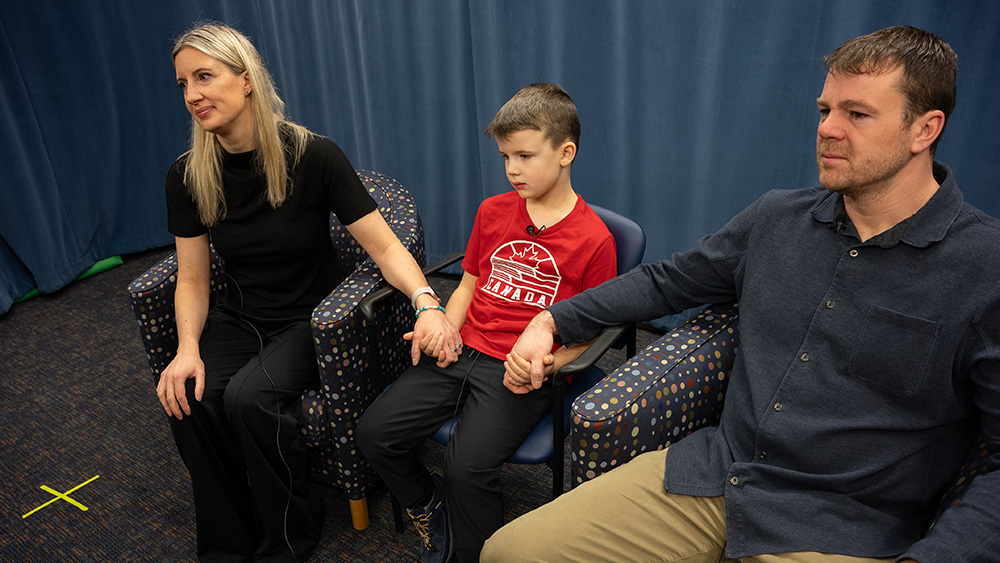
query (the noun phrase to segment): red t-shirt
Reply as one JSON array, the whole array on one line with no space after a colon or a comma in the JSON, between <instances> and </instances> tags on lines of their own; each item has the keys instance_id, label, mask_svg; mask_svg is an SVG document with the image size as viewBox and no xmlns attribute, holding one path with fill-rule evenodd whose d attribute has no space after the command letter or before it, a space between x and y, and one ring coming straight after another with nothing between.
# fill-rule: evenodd
<instances>
[{"instance_id":1,"label":"red t-shirt","mask_svg":"<svg viewBox=\"0 0 1000 563\"><path fill-rule=\"evenodd\" d=\"M579 196L573 210L557 224L545 227L538 233L526 210L526 203L514 190L487 199L480 205L462 265L464 270L478 279L461 333L463 343L502 361L531 319L540 311L555 302L570 297L616 276L616 249L614 239L600 218ZM535 234L528 234L529 225Z\"/></svg>"}]
</instances>

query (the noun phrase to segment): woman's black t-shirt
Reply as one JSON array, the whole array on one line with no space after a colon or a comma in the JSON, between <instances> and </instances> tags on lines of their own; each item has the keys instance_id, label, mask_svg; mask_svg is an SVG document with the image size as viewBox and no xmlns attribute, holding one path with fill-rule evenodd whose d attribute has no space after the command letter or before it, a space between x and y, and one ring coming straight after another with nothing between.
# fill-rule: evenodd
<instances>
[{"instance_id":1,"label":"woman's black t-shirt","mask_svg":"<svg viewBox=\"0 0 1000 563\"><path fill-rule=\"evenodd\" d=\"M255 170L254 152L235 154L223 153L223 185L226 215L209 229L200 221L195 203L183 180L186 157L179 158L169 170L166 181L168 231L179 237L193 237L208 233L217 253L223 258L228 285L223 300L225 304L251 318L274 320L308 319L313 309L346 277L338 265L330 234L330 213L334 213L343 225L349 225L378 207L365 189L348 159L333 141L316 135L309 143L297 166L288 171L293 190L277 210L267 202L265 179Z\"/></svg>"}]
</instances>

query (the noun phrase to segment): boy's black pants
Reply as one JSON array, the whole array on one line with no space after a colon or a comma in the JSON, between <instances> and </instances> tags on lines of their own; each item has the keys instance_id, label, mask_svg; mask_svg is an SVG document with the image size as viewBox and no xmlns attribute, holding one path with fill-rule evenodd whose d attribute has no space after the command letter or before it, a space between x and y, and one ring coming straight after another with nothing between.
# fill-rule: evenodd
<instances>
[{"instance_id":1,"label":"boy's black pants","mask_svg":"<svg viewBox=\"0 0 1000 563\"><path fill-rule=\"evenodd\" d=\"M444 466L444 486L456 557L458 563L477 562L485 540L504 524L504 513L499 478L502 465L517 449L551 405L551 385L523 395L514 394L503 386L504 367L501 361L467 347L456 363L444 368L438 367L433 359L424 356L418 366L407 369L390 388L381 394L368 409L359 423L357 438L362 452L403 506L413 508L433 490L430 475L417 453L419 446L459 410L461 416L446 450Z\"/></svg>"},{"instance_id":2,"label":"boy's black pants","mask_svg":"<svg viewBox=\"0 0 1000 563\"><path fill-rule=\"evenodd\" d=\"M309 322L266 322L254 320L251 325L237 314L217 308L210 311L199 345L206 370L206 383L202 402L194 400L194 378L187 381L187 399L192 412L181 421L171 417L171 427L179 452L191 476L196 512L198 554L200 561L294 561L288 543L295 551L297 561L304 561L314 550L321 536L324 507L320 498L308 493L307 453L296 431L303 390L319 380Z\"/></svg>"}]
</instances>

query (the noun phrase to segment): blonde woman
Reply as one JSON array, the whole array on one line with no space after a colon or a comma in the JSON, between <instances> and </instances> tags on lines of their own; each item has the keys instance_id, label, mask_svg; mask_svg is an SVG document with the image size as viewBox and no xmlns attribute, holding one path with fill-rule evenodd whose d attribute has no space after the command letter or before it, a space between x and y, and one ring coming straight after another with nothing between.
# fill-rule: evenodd
<instances>
[{"instance_id":1,"label":"blonde woman","mask_svg":"<svg viewBox=\"0 0 1000 563\"><path fill-rule=\"evenodd\" d=\"M244 35L229 27L215 24L195 27L177 40L172 53L178 84L192 118L191 147L167 172L168 230L175 235L178 265L175 313L179 340L177 354L161 376L156 393L168 417L178 450L191 475L196 511L199 561L305 561L315 549L322 531L323 502L308 491L305 449L296 434L301 392L319 379L308 321L312 310L345 276L336 262L328 230L330 213L334 213L378 264L389 283L413 298L419 313L412 348L414 364L429 341L443 362L454 361L461 349L461 339L430 290L416 262L390 230L337 144L285 119L283 103L257 50ZM225 262L228 288L214 309L209 307L210 240Z\"/></svg>"}]
</instances>

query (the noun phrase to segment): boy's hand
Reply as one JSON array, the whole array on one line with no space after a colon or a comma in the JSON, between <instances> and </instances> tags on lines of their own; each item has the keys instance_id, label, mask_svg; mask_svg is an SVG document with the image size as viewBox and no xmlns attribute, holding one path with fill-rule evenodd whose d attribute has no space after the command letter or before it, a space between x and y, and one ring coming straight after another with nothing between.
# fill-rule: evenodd
<instances>
[{"instance_id":1,"label":"boy's hand","mask_svg":"<svg viewBox=\"0 0 1000 563\"><path fill-rule=\"evenodd\" d=\"M532 390L540 388L545 378L545 366L551 364L552 349L557 331L553 318L547 310L543 311L534 317L519 337L508 356L508 364L515 355L523 362L528 364L527 374L530 381L525 381L525 385L516 386L510 390L520 393L526 393ZM512 383L516 381L515 374L511 374ZM505 373L505 386L509 377ZM546 357L550 358L548 364L546 362Z\"/></svg>"},{"instance_id":2,"label":"boy's hand","mask_svg":"<svg viewBox=\"0 0 1000 563\"><path fill-rule=\"evenodd\" d=\"M504 364L506 369L504 377L504 384L508 389L517 394L525 394L535 389L531 384L531 363L526 360L515 352L507 354ZM543 381L547 381L554 369L554 355L548 354L542 359L544 366L543 373L544 377Z\"/></svg>"}]
</instances>

